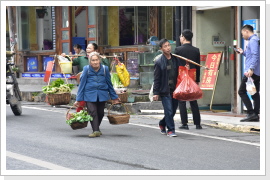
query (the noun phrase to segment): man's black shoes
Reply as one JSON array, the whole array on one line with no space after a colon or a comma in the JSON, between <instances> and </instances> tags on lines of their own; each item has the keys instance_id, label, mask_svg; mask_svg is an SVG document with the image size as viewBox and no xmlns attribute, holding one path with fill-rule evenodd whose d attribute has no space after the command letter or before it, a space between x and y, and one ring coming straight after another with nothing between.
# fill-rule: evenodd
<instances>
[{"instance_id":1,"label":"man's black shoes","mask_svg":"<svg viewBox=\"0 0 270 180\"><path fill-rule=\"evenodd\" d=\"M240 120L240 122L258 122L259 120L259 116L257 114L253 113L254 114L248 114L246 118Z\"/></svg>"},{"instance_id":2,"label":"man's black shoes","mask_svg":"<svg viewBox=\"0 0 270 180\"><path fill-rule=\"evenodd\" d=\"M180 126L179 129L184 129L189 130L189 128L187 124Z\"/></svg>"},{"instance_id":3,"label":"man's black shoes","mask_svg":"<svg viewBox=\"0 0 270 180\"><path fill-rule=\"evenodd\" d=\"M196 129L202 129L202 126L200 125L196 125Z\"/></svg>"}]
</instances>

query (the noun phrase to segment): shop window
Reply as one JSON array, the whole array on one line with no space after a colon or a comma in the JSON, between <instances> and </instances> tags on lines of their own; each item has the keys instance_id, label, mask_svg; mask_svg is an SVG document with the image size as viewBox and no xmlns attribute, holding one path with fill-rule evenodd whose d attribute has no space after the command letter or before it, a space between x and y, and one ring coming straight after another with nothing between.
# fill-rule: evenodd
<instances>
[{"instance_id":1,"label":"shop window","mask_svg":"<svg viewBox=\"0 0 270 180\"><path fill-rule=\"evenodd\" d=\"M25 50L29 50L30 49L29 42L29 7L22 6L17 9L18 17L19 20L18 21L20 25L19 26L19 33L18 37L19 37L18 41L19 49Z\"/></svg>"},{"instance_id":2,"label":"shop window","mask_svg":"<svg viewBox=\"0 0 270 180\"><path fill-rule=\"evenodd\" d=\"M90 43L94 43L92 42L96 43L96 7L94 6L89 6L87 9L88 18L88 22L87 27L88 31L87 42Z\"/></svg>"},{"instance_id":3,"label":"shop window","mask_svg":"<svg viewBox=\"0 0 270 180\"><path fill-rule=\"evenodd\" d=\"M159 15L160 13L159 22L159 39L166 38L169 40L176 40L175 36L174 35L174 27L175 11L175 7L168 6L164 6L160 8L160 10Z\"/></svg>"},{"instance_id":4,"label":"shop window","mask_svg":"<svg viewBox=\"0 0 270 180\"><path fill-rule=\"evenodd\" d=\"M62 51L67 54L69 54L70 50L69 52L69 43L62 43Z\"/></svg>"},{"instance_id":5,"label":"shop window","mask_svg":"<svg viewBox=\"0 0 270 180\"><path fill-rule=\"evenodd\" d=\"M69 19L68 15L69 17L68 8L67 6L64 7L62 7L62 28L68 28L69 26L69 21L67 20Z\"/></svg>"},{"instance_id":6,"label":"shop window","mask_svg":"<svg viewBox=\"0 0 270 180\"><path fill-rule=\"evenodd\" d=\"M21 7L17 7L17 11L18 33L18 49L25 51L32 51L55 50L56 35L55 30L55 14L54 7L49 7L41 6L36 7L32 6L30 7L23 6L19 6ZM36 16L32 16L35 12Z\"/></svg>"},{"instance_id":7,"label":"shop window","mask_svg":"<svg viewBox=\"0 0 270 180\"><path fill-rule=\"evenodd\" d=\"M104 6L99 6L101 7L97 7L97 17L98 31L95 33L99 33L97 35L98 40L97 41L99 45L108 45L108 7Z\"/></svg>"},{"instance_id":8,"label":"shop window","mask_svg":"<svg viewBox=\"0 0 270 180\"><path fill-rule=\"evenodd\" d=\"M149 36L149 27L148 23L149 23L148 11L148 7L144 6L134 7L130 7L128 6L126 7L122 6L124 7L119 7L119 11L120 35L120 45L127 45L142 44L146 44L146 42Z\"/></svg>"},{"instance_id":9,"label":"shop window","mask_svg":"<svg viewBox=\"0 0 270 180\"><path fill-rule=\"evenodd\" d=\"M64 54L69 54L71 50L71 19L70 15L71 11L71 7L65 6L61 7L60 6L61 16L61 25L60 29L61 33L61 37L60 41L61 45L61 52L66 53Z\"/></svg>"}]
</instances>

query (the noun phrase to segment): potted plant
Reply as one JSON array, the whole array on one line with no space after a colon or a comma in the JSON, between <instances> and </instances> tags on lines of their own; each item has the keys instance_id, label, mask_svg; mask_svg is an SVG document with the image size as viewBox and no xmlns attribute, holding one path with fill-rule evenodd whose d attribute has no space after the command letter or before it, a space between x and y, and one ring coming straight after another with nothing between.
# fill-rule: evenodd
<instances>
[{"instance_id":1,"label":"potted plant","mask_svg":"<svg viewBox=\"0 0 270 180\"><path fill-rule=\"evenodd\" d=\"M36 9L36 12L38 16L38 18L44 18L45 14L48 15L48 12L46 7L44 6L43 5L41 9Z\"/></svg>"},{"instance_id":2,"label":"potted plant","mask_svg":"<svg viewBox=\"0 0 270 180\"><path fill-rule=\"evenodd\" d=\"M12 68L13 73L14 72L16 76L16 78L19 78L19 67L15 66Z\"/></svg>"}]
</instances>

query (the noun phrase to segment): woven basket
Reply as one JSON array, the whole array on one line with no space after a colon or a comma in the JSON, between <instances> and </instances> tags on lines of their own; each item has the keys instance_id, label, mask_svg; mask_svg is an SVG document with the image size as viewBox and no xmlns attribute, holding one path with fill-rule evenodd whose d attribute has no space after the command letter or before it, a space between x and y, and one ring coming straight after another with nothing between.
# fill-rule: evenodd
<instances>
[{"instance_id":1,"label":"woven basket","mask_svg":"<svg viewBox=\"0 0 270 180\"><path fill-rule=\"evenodd\" d=\"M127 103L128 101L128 93L126 92L122 93L117 94L120 99L122 103ZM106 102L111 103L112 103L112 100L109 100Z\"/></svg>"},{"instance_id":2,"label":"woven basket","mask_svg":"<svg viewBox=\"0 0 270 180\"><path fill-rule=\"evenodd\" d=\"M110 124L115 124L113 125L120 124L124 124L129 123L130 115L129 115L126 107L125 104L122 104L124 107L126 111L126 114L118 114L114 115L110 114L110 111L111 107L115 104L111 104L108 110L108 116L107 116L109 120Z\"/></svg>"},{"instance_id":3,"label":"woven basket","mask_svg":"<svg viewBox=\"0 0 270 180\"><path fill-rule=\"evenodd\" d=\"M85 123L75 122L70 125L73 130L80 129L87 127L88 123L88 121L83 122ZM75 107L74 106L72 107L67 111L66 116L66 120L68 120L72 118L73 117L72 113L70 113L71 108Z\"/></svg>"},{"instance_id":4,"label":"woven basket","mask_svg":"<svg viewBox=\"0 0 270 180\"><path fill-rule=\"evenodd\" d=\"M86 121L83 123L77 122L73 123L70 125L73 130L80 129L87 127L88 123L88 121Z\"/></svg>"},{"instance_id":5,"label":"woven basket","mask_svg":"<svg viewBox=\"0 0 270 180\"><path fill-rule=\"evenodd\" d=\"M51 105L65 105L70 103L71 97L71 93L64 93L60 94L47 94L47 102Z\"/></svg>"}]
</instances>

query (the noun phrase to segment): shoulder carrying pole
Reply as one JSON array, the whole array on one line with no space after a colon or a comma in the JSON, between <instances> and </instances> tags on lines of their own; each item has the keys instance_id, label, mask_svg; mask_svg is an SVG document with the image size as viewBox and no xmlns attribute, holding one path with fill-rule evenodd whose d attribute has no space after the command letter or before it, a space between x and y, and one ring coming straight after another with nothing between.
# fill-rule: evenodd
<instances>
[{"instance_id":1,"label":"shoulder carrying pole","mask_svg":"<svg viewBox=\"0 0 270 180\"><path fill-rule=\"evenodd\" d=\"M174 56L182 59L188 62L193 64L204 68L208 70L211 70L205 66L203 66L191 60L181 56L175 54L171 54Z\"/></svg>"}]
</instances>

